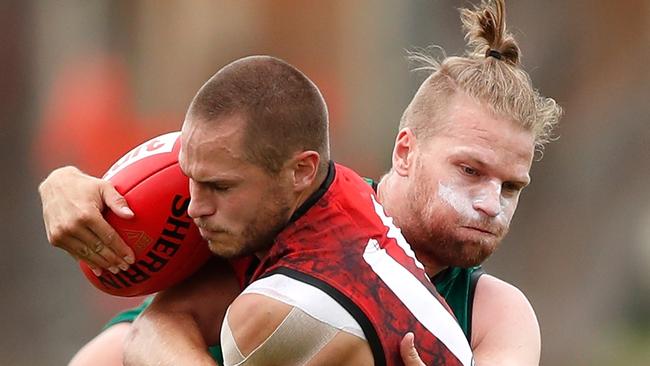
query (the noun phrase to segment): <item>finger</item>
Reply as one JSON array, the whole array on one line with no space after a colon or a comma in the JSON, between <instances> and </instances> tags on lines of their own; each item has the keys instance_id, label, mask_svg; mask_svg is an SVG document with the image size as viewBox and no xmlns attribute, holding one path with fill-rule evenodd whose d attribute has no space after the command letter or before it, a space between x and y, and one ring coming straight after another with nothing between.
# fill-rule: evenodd
<instances>
[{"instance_id":1,"label":"finger","mask_svg":"<svg viewBox=\"0 0 650 366\"><path fill-rule=\"evenodd\" d=\"M68 253L75 261L80 262L84 262L91 270L95 275L95 276L99 277L103 273L102 269L95 266L89 263L82 259L77 255L70 253Z\"/></svg>"},{"instance_id":2,"label":"finger","mask_svg":"<svg viewBox=\"0 0 650 366\"><path fill-rule=\"evenodd\" d=\"M107 248L113 252L115 257L109 255L110 260L114 265L118 266L121 264L126 265L133 264L134 262L135 255L132 249L125 243L112 226L101 217L92 222L89 226L95 235Z\"/></svg>"},{"instance_id":3,"label":"finger","mask_svg":"<svg viewBox=\"0 0 650 366\"><path fill-rule=\"evenodd\" d=\"M108 269L112 267L110 263L106 261L103 257L95 253L86 245L80 240L73 237L69 238L65 250L75 257L83 261L89 265L98 268ZM116 273L117 269L118 268L113 267Z\"/></svg>"},{"instance_id":4,"label":"finger","mask_svg":"<svg viewBox=\"0 0 650 366\"><path fill-rule=\"evenodd\" d=\"M122 218L127 219L134 217L134 213L132 211L129 207L124 197L120 194L117 191L110 182L106 182L101 191L102 199L107 206L117 215Z\"/></svg>"},{"instance_id":5,"label":"finger","mask_svg":"<svg viewBox=\"0 0 650 366\"><path fill-rule=\"evenodd\" d=\"M400 343L400 353L405 366L426 366L421 360L417 351L414 345L414 333L408 332L404 337Z\"/></svg>"},{"instance_id":6,"label":"finger","mask_svg":"<svg viewBox=\"0 0 650 366\"><path fill-rule=\"evenodd\" d=\"M87 229L88 230L79 230L75 237L80 240L84 244L93 252L101 256L113 267L119 268L123 270L127 270L129 266L124 259L120 255L116 253L116 250L105 243L105 240L110 242L110 238L101 238L92 231ZM92 227L92 224L88 224Z\"/></svg>"},{"instance_id":7,"label":"finger","mask_svg":"<svg viewBox=\"0 0 650 366\"><path fill-rule=\"evenodd\" d=\"M101 268L95 267L95 266L88 263L86 263L91 270L95 275L95 276L99 277L101 276L103 272Z\"/></svg>"},{"instance_id":8,"label":"finger","mask_svg":"<svg viewBox=\"0 0 650 366\"><path fill-rule=\"evenodd\" d=\"M91 253L86 262L90 267L98 267L93 264L96 263L105 263L107 264L104 268L109 270L110 272L115 274L119 272L119 268L110 264L105 258L98 254L91 251Z\"/></svg>"},{"instance_id":9,"label":"finger","mask_svg":"<svg viewBox=\"0 0 650 366\"><path fill-rule=\"evenodd\" d=\"M68 225L64 224L53 225L52 232L48 232L48 239L53 245L81 258L86 262L100 268L108 269L114 272L119 268L128 268L127 263L116 255L111 249L101 252L100 248L95 250L96 256L86 252L86 247L91 250L98 247L101 240L91 229L93 224L97 221L104 221L99 211L87 210L85 214L79 216L77 220ZM111 270L112 266L116 270Z\"/></svg>"},{"instance_id":10,"label":"finger","mask_svg":"<svg viewBox=\"0 0 650 366\"><path fill-rule=\"evenodd\" d=\"M129 270L129 265L121 258L116 255L113 250L108 247L100 240L98 240L91 249L95 253L101 256L114 266L124 271ZM110 272L116 273L114 271L109 268Z\"/></svg>"}]
</instances>

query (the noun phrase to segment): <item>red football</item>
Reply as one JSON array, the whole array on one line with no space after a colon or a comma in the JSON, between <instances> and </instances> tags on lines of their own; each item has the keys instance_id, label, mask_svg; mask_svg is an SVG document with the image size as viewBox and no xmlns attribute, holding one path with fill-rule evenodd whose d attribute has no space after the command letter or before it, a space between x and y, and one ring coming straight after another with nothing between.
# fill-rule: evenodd
<instances>
[{"instance_id":1,"label":"red football","mask_svg":"<svg viewBox=\"0 0 650 366\"><path fill-rule=\"evenodd\" d=\"M106 173L103 178L109 180L124 197L135 214L134 218L126 220L120 218L109 210L104 213L104 217L116 230L122 238L135 251L135 262L128 271L121 271L115 274L105 270L100 277L95 276L87 265L81 261L81 269L90 282L99 289L107 293L118 296L136 296L150 294L167 288L183 280L200 268L211 256L208 246L202 239L197 228L187 213L190 198L188 178L182 173L178 164L178 155L180 147L180 132L172 132L152 139L133 149L116 162Z\"/></svg>"}]
</instances>

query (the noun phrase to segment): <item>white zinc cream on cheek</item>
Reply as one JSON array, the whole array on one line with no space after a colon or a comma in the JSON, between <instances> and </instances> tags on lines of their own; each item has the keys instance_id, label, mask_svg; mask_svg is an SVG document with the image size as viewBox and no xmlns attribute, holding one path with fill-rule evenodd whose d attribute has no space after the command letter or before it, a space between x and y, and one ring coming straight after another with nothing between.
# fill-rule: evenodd
<instances>
[{"instance_id":1,"label":"white zinc cream on cheek","mask_svg":"<svg viewBox=\"0 0 650 366\"><path fill-rule=\"evenodd\" d=\"M481 220L481 214L474 207L474 205L482 202L487 198L489 194L497 194L500 198L500 212L494 219L502 225L509 225L510 219L510 208L511 202L507 199L501 196L500 191L500 185L496 184L490 184L477 192L472 193L469 188L453 182L439 182L437 194L439 198L453 208L460 216L473 221ZM493 192L485 191L487 190L494 190Z\"/></svg>"},{"instance_id":2,"label":"white zinc cream on cheek","mask_svg":"<svg viewBox=\"0 0 650 366\"><path fill-rule=\"evenodd\" d=\"M472 220L480 220L480 215L473 207L473 201L466 190L454 185L447 183L439 182L437 194L442 201L445 202L455 210L462 217Z\"/></svg>"}]
</instances>

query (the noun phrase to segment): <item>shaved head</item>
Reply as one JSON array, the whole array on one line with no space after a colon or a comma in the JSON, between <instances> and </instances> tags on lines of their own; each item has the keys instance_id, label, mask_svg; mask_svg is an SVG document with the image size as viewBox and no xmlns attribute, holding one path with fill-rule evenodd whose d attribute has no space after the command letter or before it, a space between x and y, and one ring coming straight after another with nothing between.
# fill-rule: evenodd
<instances>
[{"instance_id":1,"label":"shaved head","mask_svg":"<svg viewBox=\"0 0 650 366\"><path fill-rule=\"evenodd\" d=\"M328 115L325 102L319 90L314 83L296 68L282 60L268 56L251 56L234 61L220 70L204 84L192 101L186 117L206 123L222 123L229 120L228 116L241 115L245 121L243 140L244 152L248 160L262 167L270 173L277 173L290 156L297 152L311 150L320 153L322 170L326 168L329 157Z\"/></svg>"}]
</instances>

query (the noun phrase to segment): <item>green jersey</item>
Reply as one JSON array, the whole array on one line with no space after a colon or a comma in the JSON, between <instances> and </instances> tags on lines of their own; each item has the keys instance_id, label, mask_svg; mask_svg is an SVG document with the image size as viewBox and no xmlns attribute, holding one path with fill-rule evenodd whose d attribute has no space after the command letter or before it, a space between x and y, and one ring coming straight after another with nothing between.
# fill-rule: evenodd
<instances>
[{"instance_id":1,"label":"green jersey","mask_svg":"<svg viewBox=\"0 0 650 366\"><path fill-rule=\"evenodd\" d=\"M471 329L473 302L476 285L480 276L485 273L481 266L468 268L450 267L437 274L432 280L438 291L443 297L450 307L464 332L469 342L471 342Z\"/></svg>"}]
</instances>

